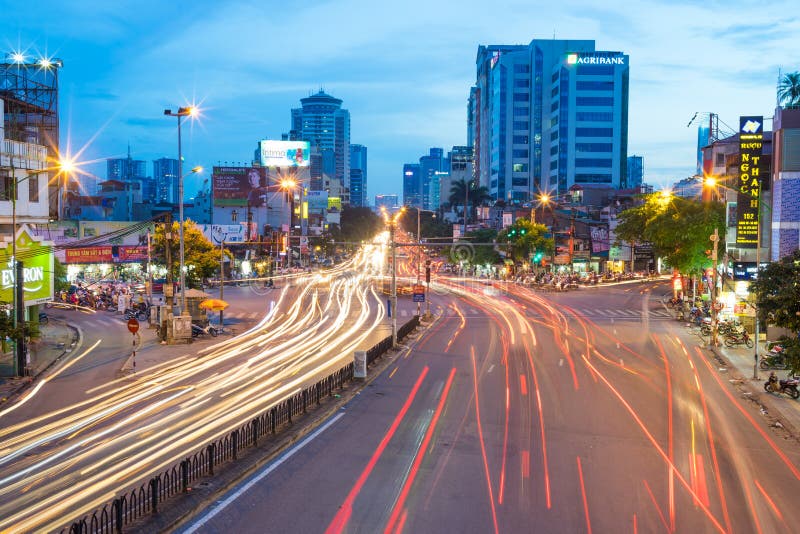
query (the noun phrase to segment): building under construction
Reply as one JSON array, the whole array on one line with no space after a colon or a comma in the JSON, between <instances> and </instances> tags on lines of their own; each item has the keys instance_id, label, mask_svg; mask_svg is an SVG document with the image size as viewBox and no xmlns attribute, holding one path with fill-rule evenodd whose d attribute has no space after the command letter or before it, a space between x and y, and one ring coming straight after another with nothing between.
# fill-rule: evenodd
<instances>
[{"instance_id":1,"label":"building under construction","mask_svg":"<svg viewBox=\"0 0 800 534\"><path fill-rule=\"evenodd\" d=\"M58 75L63 62L58 59L41 58L32 62L20 54L13 54L0 61L0 100L4 101L5 108L4 121L5 139L14 141L46 146L48 161L53 162L58 160L59 148L59 120ZM49 173L48 187L50 218L58 218L59 196L59 183L51 179L56 175L54 171Z\"/></svg>"}]
</instances>

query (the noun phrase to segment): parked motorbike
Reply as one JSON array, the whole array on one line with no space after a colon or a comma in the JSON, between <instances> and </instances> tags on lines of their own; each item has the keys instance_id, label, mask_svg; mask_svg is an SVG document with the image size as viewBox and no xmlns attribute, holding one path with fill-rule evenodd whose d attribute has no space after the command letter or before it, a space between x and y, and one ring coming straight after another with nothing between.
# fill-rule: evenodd
<instances>
[{"instance_id":1,"label":"parked motorbike","mask_svg":"<svg viewBox=\"0 0 800 534\"><path fill-rule=\"evenodd\" d=\"M219 332L214 326L210 324L204 327L198 325L193 323L192 326L192 337L197 337L201 335L210 335L213 337L217 337Z\"/></svg>"},{"instance_id":2,"label":"parked motorbike","mask_svg":"<svg viewBox=\"0 0 800 534\"><path fill-rule=\"evenodd\" d=\"M125 319L129 319L134 318L140 321L145 321L149 319L150 315L150 309L149 305L144 307L140 307L130 308L126 310L124 315Z\"/></svg>"},{"instance_id":3,"label":"parked motorbike","mask_svg":"<svg viewBox=\"0 0 800 534\"><path fill-rule=\"evenodd\" d=\"M800 379L795 377L779 380L774 371L772 371L768 379L764 384L765 391L771 393L785 393L794 399L798 399L800 396L800 391L798 388L798 384L800 384Z\"/></svg>"},{"instance_id":4,"label":"parked motorbike","mask_svg":"<svg viewBox=\"0 0 800 534\"><path fill-rule=\"evenodd\" d=\"M760 368L765 370L770 368L779 369L784 369L787 367L787 363L783 347L780 345L774 344L766 354L762 354L759 364Z\"/></svg>"},{"instance_id":5,"label":"parked motorbike","mask_svg":"<svg viewBox=\"0 0 800 534\"><path fill-rule=\"evenodd\" d=\"M41 325L45 325L49 323L49 319L48 315L44 312L39 312L38 316L39 318L39 324Z\"/></svg>"},{"instance_id":6,"label":"parked motorbike","mask_svg":"<svg viewBox=\"0 0 800 534\"><path fill-rule=\"evenodd\" d=\"M724 343L726 347L732 347L743 344L748 348L752 348L754 345L753 341L750 337L746 330L741 330L740 332L736 332L728 334L724 338Z\"/></svg>"}]
</instances>

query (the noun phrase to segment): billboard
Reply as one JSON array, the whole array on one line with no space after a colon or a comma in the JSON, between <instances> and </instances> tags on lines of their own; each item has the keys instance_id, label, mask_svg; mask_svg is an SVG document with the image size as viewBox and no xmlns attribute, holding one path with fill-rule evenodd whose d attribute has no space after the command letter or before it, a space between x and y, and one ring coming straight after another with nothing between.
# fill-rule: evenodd
<instances>
[{"instance_id":1,"label":"billboard","mask_svg":"<svg viewBox=\"0 0 800 534\"><path fill-rule=\"evenodd\" d=\"M54 258L52 250L53 243L45 241L31 233L28 226L23 224L16 233L16 246L17 256L23 264L23 290L25 307L52 300L54 289L53 277L54 265ZM11 236L7 236L0 246L0 301L11 303L13 299L15 273L11 266L12 247L10 242Z\"/></svg>"},{"instance_id":2,"label":"billboard","mask_svg":"<svg viewBox=\"0 0 800 534\"><path fill-rule=\"evenodd\" d=\"M245 242L247 239L246 224L213 224L211 225L199 225L199 227L206 238L210 240L216 247L224 242L228 243Z\"/></svg>"},{"instance_id":3,"label":"billboard","mask_svg":"<svg viewBox=\"0 0 800 534\"><path fill-rule=\"evenodd\" d=\"M266 195L269 182L268 169L261 167L214 167L212 175L212 190L214 206L223 207L241 206L262 207L266 204Z\"/></svg>"},{"instance_id":4,"label":"billboard","mask_svg":"<svg viewBox=\"0 0 800 534\"><path fill-rule=\"evenodd\" d=\"M738 173L737 192L736 246L740 248L756 248L758 243L762 177L763 116L741 116L739 127L739 147L740 159Z\"/></svg>"},{"instance_id":5,"label":"billboard","mask_svg":"<svg viewBox=\"0 0 800 534\"><path fill-rule=\"evenodd\" d=\"M310 150L310 143L306 141L285 141L263 140L259 142L260 163L262 167L308 167L310 162L309 158Z\"/></svg>"},{"instance_id":6,"label":"billboard","mask_svg":"<svg viewBox=\"0 0 800 534\"><path fill-rule=\"evenodd\" d=\"M607 227L603 226L590 226L591 247L592 253L608 252L610 248L609 232Z\"/></svg>"},{"instance_id":7,"label":"billboard","mask_svg":"<svg viewBox=\"0 0 800 534\"><path fill-rule=\"evenodd\" d=\"M319 211L328 209L328 191L306 191L306 197L308 202L308 206L309 210L314 210Z\"/></svg>"}]
</instances>

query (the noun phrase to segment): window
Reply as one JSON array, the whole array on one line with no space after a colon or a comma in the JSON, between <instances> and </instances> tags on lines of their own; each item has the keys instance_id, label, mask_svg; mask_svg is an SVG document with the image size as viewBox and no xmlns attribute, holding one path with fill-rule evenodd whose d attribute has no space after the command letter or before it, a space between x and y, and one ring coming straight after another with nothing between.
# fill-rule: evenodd
<instances>
[{"instance_id":1,"label":"window","mask_svg":"<svg viewBox=\"0 0 800 534\"><path fill-rule=\"evenodd\" d=\"M527 172L528 170L528 164L522 163L514 163L512 166L512 171L515 172Z\"/></svg>"},{"instance_id":2,"label":"window","mask_svg":"<svg viewBox=\"0 0 800 534\"><path fill-rule=\"evenodd\" d=\"M613 120L613 113L609 112L576 112L576 121L610 122L614 121Z\"/></svg>"},{"instance_id":3,"label":"window","mask_svg":"<svg viewBox=\"0 0 800 534\"><path fill-rule=\"evenodd\" d=\"M725 164L725 154L721 153L716 153L715 158L716 158L715 165L716 166L724 166Z\"/></svg>"},{"instance_id":4,"label":"window","mask_svg":"<svg viewBox=\"0 0 800 534\"><path fill-rule=\"evenodd\" d=\"M557 130L552 132L551 133L550 137L551 141L558 139L559 135L559 133Z\"/></svg>"},{"instance_id":5,"label":"window","mask_svg":"<svg viewBox=\"0 0 800 534\"><path fill-rule=\"evenodd\" d=\"M528 185L528 181L527 177L515 177L517 178L512 178L512 186L526 186Z\"/></svg>"},{"instance_id":6,"label":"window","mask_svg":"<svg viewBox=\"0 0 800 534\"><path fill-rule=\"evenodd\" d=\"M515 79L514 82L514 87L517 88L529 88L530 86L530 80L528 79Z\"/></svg>"},{"instance_id":7,"label":"window","mask_svg":"<svg viewBox=\"0 0 800 534\"><path fill-rule=\"evenodd\" d=\"M530 66L526 64L515 64L514 67L514 73L519 74L529 73L530 71Z\"/></svg>"},{"instance_id":8,"label":"window","mask_svg":"<svg viewBox=\"0 0 800 534\"><path fill-rule=\"evenodd\" d=\"M529 116L530 112L530 108L528 107L515 107L513 112L515 117L525 117Z\"/></svg>"},{"instance_id":9,"label":"window","mask_svg":"<svg viewBox=\"0 0 800 534\"><path fill-rule=\"evenodd\" d=\"M552 170L557 168L558 166L558 160L552 160L550 163L550 169Z\"/></svg>"},{"instance_id":10,"label":"window","mask_svg":"<svg viewBox=\"0 0 800 534\"><path fill-rule=\"evenodd\" d=\"M528 158L529 151L526 149L513 149L512 152L512 158Z\"/></svg>"},{"instance_id":11,"label":"window","mask_svg":"<svg viewBox=\"0 0 800 534\"><path fill-rule=\"evenodd\" d=\"M576 81L576 90L601 91L613 91L614 87L614 81Z\"/></svg>"},{"instance_id":12,"label":"window","mask_svg":"<svg viewBox=\"0 0 800 534\"><path fill-rule=\"evenodd\" d=\"M512 138L512 143L515 144L528 144L529 142L529 137L524 135L514 135Z\"/></svg>"},{"instance_id":13,"label":"window","mask_svg":"<svg viewBox=\"0 0 800 534\"><path fill-rule=\"evenodd\" d=\"M28 180L29 202L39 202L39 177L36 175L31 175Z\"/></svg>"},{"instance_id":14,"label":"window","mask_svg":"<svg viewBox=\"0 0 800 534\"><path fill-rule=\"evenodd\" d=\"M552 112L558 109L559 105L559 103L560 102L556 101L551 104L551 109L550 107L551 112Z\"/></svg>"},{"instance_id":15,"label":"window","mask_svg":"<svg viewBox=\"0 0 800 534\"><path fill-rule=\"evenodd\" d=\"M608 168L612 167L612 158L575 158L575 168L596 167Z\"/></svg>"},{"instance_id":16,"label":"window","mask_svg":"<svg viewBox=\"0 0 800 534\"><path fill-rule=\"evenodd\" d=\"M556 117L552 117L550 123L551 121L551 128L557 125L559 120L557 115Z\"/></svg>"},{"instance_id":17,"label":"window","mask_svg":"<svg viewBox=\"0 0 800 534\"><path fill-rule=\"evenodd\" d=\"M612 152L613 148L612 143L576 143L575 148L577 152Z\"/></svg>"},{"instance_id":18,"label":"window","mask_svg":"<svg viewBox=\"0 0 800 534\"><path fill-rule=\"evenodd\" d=\"M613 137L613 128L580 128L580 127L576 129L575 135L578 137Z\"/></svg>"},{"instance_id":19,"label":"window","mask_svg":"<svg viewBox=\"0 0 800 534\"><path fill-rule=\"evenodd\" d=\"M529 122L525 121L513 121L513 129L516 130L528 130L529 128Z\"/></svg>"},{"instance_id":20,"label":"window","mask_svg":"<svg viewBox=\"0 0 800 534\"><path fill-rule=\"evenodd\" d=\"M559 91L559 87L557 86L551 90L551 96L555 96L557 95Z\"/></svg>"},{"instance_id":21,"label":"window","mask_svg":"<svg viewBox=\"0 0 800 534\"><path fill-rule=\"evenodd\" d=\"M577 66L576 73L578 75L614 75L614 67L611 65L590 65L582 64Z\"/></svg>"},{"instance_id":22,"label":"window","mask_svg":"<svg viewBox=\"0 0 800 534\"><path fill-rule=\"evenodd\" d=\"M12 195L15 191L14 190L14 180L8 172L9 171L0 171L1 175L0 176L0 200L9 201L12 199Z\"/></svg>"},{"instance_id":23,"label":"window","mask_svg":"<svg viewBox=\"0 0 800 534\"><path fill-rule=\"evenodd\" d=\"M555 82L559 79L560 73L561 72L557 71L553 73L551 77L551 82Z\"/></svg>"},{"instance_id":24,"label":"window","mask_svg":"<svg viewBox=\"0 0 800 534\"><path fill-rule=\"evenodd\" d=\"M558 153L559 149L558 145L555 145L551 147L550 152L551 155L554 155Z\"/></svg>"},{"instance_id":25,"label":"window","mask_svg":"<svg viewBox=\"0 0 800 534\"><path fill-rule=\"evenodd\" d=\"M611 174L577 173L575 175L575 183L611 183Z\"/></svg>"},{"instance_id":26,"label":"window","mask_svg":"<svg viewBox=\"0 0 800 534\"><path fill-rule=\"evenodd\" d=\"M514 93L513 97L513 101L516 102L528 102L529 100L529 93Z\"/></svg>"},{"instance_id":27,"label":"window","mask_svg":"<svg viewBox=\"0 0 800 534\"><path fill-rule=\"evenodd\" d=\"M581 106L613 106L614 101L613 97L576 97L576 105Z\"/></svg>"}]
</instances>

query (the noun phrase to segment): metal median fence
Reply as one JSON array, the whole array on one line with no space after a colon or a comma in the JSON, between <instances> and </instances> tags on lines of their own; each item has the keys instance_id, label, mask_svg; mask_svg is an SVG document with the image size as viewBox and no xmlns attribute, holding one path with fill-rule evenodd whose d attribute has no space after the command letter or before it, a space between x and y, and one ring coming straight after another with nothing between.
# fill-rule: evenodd
<instances>
[{"instance_id":1,"label":"metal median fence","mask_svg":"<svg viewBox=\"0 0 800 534\"><path fill-rule=\"evenodd\" d=\"M222 437L203 446L193 454L143 483L138 487L124 492L101 508L76 520L60 532L79 533L122 533L124 528L145 517L157 513L160 505L173 496L188 492L192 484L199 479L214 475L214 469L224 463L238 458L239 451L251 446L256 446L260 438L277 433L307 412L310 407L321 404L323 399L334 395L335 390L340 389L353 378L354 365L352 362L298 393L281 401L264 412L241 422L240 426ZM368 366L392 348L392 337L388 336L366 351ZM405 338L419 325L419 316L415 316L398 329L398 340Z\"/></svg>"}]
</instances>

